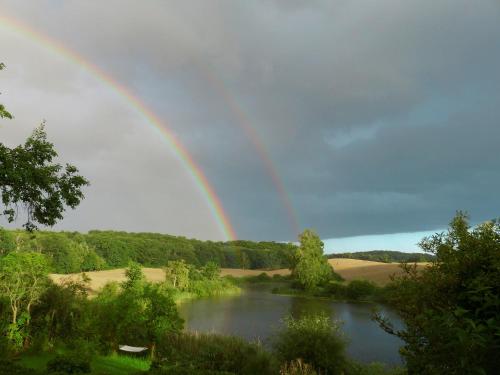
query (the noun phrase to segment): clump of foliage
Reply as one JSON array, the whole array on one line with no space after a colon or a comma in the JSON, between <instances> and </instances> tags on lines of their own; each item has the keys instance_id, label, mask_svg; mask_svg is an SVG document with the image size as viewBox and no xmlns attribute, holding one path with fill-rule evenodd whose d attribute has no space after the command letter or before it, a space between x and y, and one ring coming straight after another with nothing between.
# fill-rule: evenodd
<instances>
[{"instance_id":1,"label":"clump of foliage","mask_svg":"<svg viewBox=\"0 0 500 375\"><path fill-rule=\"evenodd\" d=\"M9 302L10 312L8 315L9 323L5 332L10 345L14 350L18 350L27 345L30 339L29 328L31 320L31 311L33 307L39 300L48 283L48 273L49 269L47 260L42 254L26 252L27 253L12 253L0 258L0 296Z\"/></svg>"},{"instance_id":2,"label":"clump of foliage","mask_svg":"<svg viewBox=\"0 0 500 375\"><path fill-rule=\"evenodd\" d=\"M300 245L294 255L291 269L293 277L296 279L300 286L307 290L311 290L321 284L325 283L331 278L333 271L323 254L324 245L317 234L311 230L305 230L299 237Z\"/></svg>"},{"instance_id":3,"label":"clump of foliage","mask_svg":"<svg viewBox=\"0 0 500 375\"><path fill-rule=\"evenodd\" d=\"M70 279L63 280L60 284L50 283L44 292L40 297L40 301L34 306L32 323L34 334L35 344L41 349L49 349L61 343L70 346L77 344L80 351L84 350L85 345L81 340L90 324L91 326L90 306L91 302L88 298L88 279L84 274L80 280Z\"/></svg>"},{"instance_id":4,"label":"clump of foliage","mask_svg":"<svg viewBox=\"0 0 500 375\"><path fill-rule=\"evenodd\" d=\"M15 237L15 247L16 251L27 252L25 251L37 252L46 255L50 262L51 266L53 272L64 274L100 270L106 268L106 263L103 258L98 255L93 247L89 246L83 239L81 235L43 231L30 232L22 231L13 231L8 233Z\"/></svg>"},{"instance_id":5,"label":"clump of foliage","mask_svg":"<svg viewBox=\"0 0 500 375\"><path fill-rule=\"evenodd\" d=\"M353 280L347 283L334 281L330 282L327 287L327 295L334 297L336 299L343 299L347 300L358 301L375 300L379 298L383 291L381 287L379 287L372 282L367 280Z\"/></svg>"},{"instance_id":6,"label":"clump of foliage","mask_svg":"<svg viewBox=\"0 0 500 375\"><path fill-rule=\"evenodd\" d=\"M164 268L165 276L165 282L173 288L178 289L182 291L186 291L189 287L190 275L190 270L184 260L178 260L176 261L169 261Z\"/></svg>"},{"instance_id":7,"label":"clump of foliage","mask_svg":"<svg viewBox=\"0 0 500 375\"><path fill-rule=\"evenodd\" d=\"M340 323L331 320L331 318L325 315L309 315L296 319L289 317L284 321L284 328L277 333L273 341L273 347L276 354L281 361L287 362L299 359L313 367L318 373L333 374L343 374L347 366L347 361L345 351L346 345L346 341L340 331Z\"/></svg>"},{"instance_id":8,"label":"clump of foliage","mask_svg":"<svg viewBox=\"0 0 500 375\"><path fill-rule=\"evenodd\" d=\"M460 212L452 221L448 231L424 239L420 245L422 249L437 256L431 265L422 271L417 271L415 266L407 265L403 267L405 273L395 277L389 289L388 300L402 318L406 326L405 330L397 331L381 316L377 318L385 330L398 336L406 343L401 351L410 373L421 374L492 374L497 372L500 365L500 286L500 226L498 221L490 221L471 228L466 215Z\"/></svg>"},{"instance_id":9,"label":"clump of foliage","mask_svg":"<svg viewBox=\"0 0 500 375\"><path fill-rule=\"evenodd\" d=\"M206 297L236 293L240 291L233 279L229 278L224 278L220 276L220 268L215 262L208 262L205 266L198 268L187 264L182 260L180 261L169 261L164 269L165 273L165 286L172 289L173 293L187 296L194 295L198 297Z\"/></svg>"},{"instance_id":10,"label":"clump of foliage","mask_svg":"<svg viewBox=\"0 0 500 375\"><path fill-rule=\"evenodd\" d=\"M178 314L171 290L164 285L147 282L138 265L132 265L127 271L128 278L121 287L115 283L108 284L92 302L92 314L99 339L103 347L113 350L123 343L134 346L147 346L154 352L158 339L166 332L177 332L183 328L183 321Z\"/></svg>"},{"instance_id":11,"label":"clump of foliage","mask_svg":"<svg viewBox=\"0 0 500 375\"><path fill-rule=\"evenodd\" d=\"M221 373L249 375L258 374L274 374L278 373L277 364L272 356L256 344L249 343L240 338L213 334L204 334L183 332L174 334L165 334L159 343L157 353L158 360L153 367L163 369L161 374L179 373L200 374L210 373L217 374Z\"/></svg>"},{"instance_id":12,"label":"clump of foliage","mask_svg":"<svg viewBox=\"0 0 500 375\"><path fill-rule=\"evenodd\" d=\"M90 359L84 356L82 356L76 353L72 353L70 354L58 355L47 363L47 371L50 375L52 373L65 374L86 374L91 372Z\"/></svg>"}]
</instances>

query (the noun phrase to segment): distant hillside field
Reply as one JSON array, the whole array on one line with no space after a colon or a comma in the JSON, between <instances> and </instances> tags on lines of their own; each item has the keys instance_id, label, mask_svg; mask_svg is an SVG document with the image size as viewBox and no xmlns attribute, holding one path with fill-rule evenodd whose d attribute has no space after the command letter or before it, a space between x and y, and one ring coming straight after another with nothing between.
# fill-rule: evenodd
<instances>
[{"instance_id":1,"label":"distant hillside field","mask_svg":"<svg viewBox=\"0 0 500 375\"><path fill-rule=\"evenodd\" d=\"M328 259L335 271L348 281L355 279L362 279L371 281L379 285L385 285L390 279L390 275L401 272L399 267L399 263L387 263L341 258ZM86 274L90 279L91 294L95 293L104 286L107 282L121 282L125 280L125 268L119 269L87 272ZM224 268L220 270L222 276L230 275L235 277L252 276L256 276L262 273L272 276L276 274L283 275L290 275L289 269L281 269L269 271L261 270L236 269L230 268ZM147 280L154 282L160 282L164 280L164 271L160 268L142 268ZM52 274L51 277L54 281L59 283L68 278L74 278L77 274ZM418 267L425 267L426 263L419 263Z\"/></svg>"},{"instance_id":2,"label":"distant hillside field","mask_svg":"<svg viewBox=\"0 0 500 375\"><path fill-rule=\"evenodd\" d=\"M367 251L352 252L328 254L327 257L330 258L342 258L355 259L379 262L388 263L415 262L429 262L435 259L434 255L427 253L417 252L419 253L410 253L398 251L384 250L373 250Z\"/></svg>"},{"instance_id":3,"label":"distant hillside field","mask_svg":"<svg viewBox=\"0 0 500 375\"><path fill-rule=\"evenodd\" d=\"M341 258L328 259L330 264L331 264L335 271L348 281L356 279L362 279L371 281L379 285L384 285L388 283L391 275L401 273L400 263L386 263L362 260ZM424 268L428 263L423 262L418 264L418 268Z\"/></svg>"}]
</instances>

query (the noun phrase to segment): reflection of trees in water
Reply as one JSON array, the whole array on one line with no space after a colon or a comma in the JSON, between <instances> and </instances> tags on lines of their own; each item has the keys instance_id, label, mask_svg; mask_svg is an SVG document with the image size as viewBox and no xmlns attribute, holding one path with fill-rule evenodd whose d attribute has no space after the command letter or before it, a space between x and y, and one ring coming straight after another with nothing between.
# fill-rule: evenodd
<instances>
[{"instance_id":1,"label":"reflection of trees in water","mask_svg":"<svg viewBox=\"0 0 500 375\"><path fill-rule=\"evenodd\" d=\"M296 297L291 299L290 308L290 315L294 318L299 318L305 316L312 315L325 314L331 317L332 313L332 308L331 304L326 301L319 299L313 298L309 299L305 298L298 298Z\"/></svg>"}]
</instances>

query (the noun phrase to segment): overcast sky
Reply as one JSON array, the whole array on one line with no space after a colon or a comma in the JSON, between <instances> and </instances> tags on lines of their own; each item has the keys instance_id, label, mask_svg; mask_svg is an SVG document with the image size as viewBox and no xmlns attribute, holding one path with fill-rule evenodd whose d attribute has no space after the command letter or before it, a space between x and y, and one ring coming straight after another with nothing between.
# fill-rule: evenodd
<instances>
[{"instance_id":1,"label":"overcast sky","mask_svg":"<svg viewBox=\"0 0 500 375\"><path fill-rule=\"evenodd\" d=\"M421 233L444 229L456 210L468 210L474 223L500 216L500 89L500 4L498 0L317 1L313 0L195 1L109 1L0 0L0 15L21 22L78 53L135 93L182 141L213 186L240 239L292 240L296 238L295 218L300 228L315 228L324 239L345 238L329 241L330 250L360 248L394 248L413 250ZM8 67L0 73L0 100L17 118L0 122L0 142L12 145L21 142L42 119L46 119L49 136L60 152L61 160L75 163L92 184L86 191L87 199L55 228L76 230L109 229L162 232L206 239L223 239L220 230L200 192L163 139L128 102L95 76L40 42L0 23L0 58Z\"/></svg>"}]
</instances>

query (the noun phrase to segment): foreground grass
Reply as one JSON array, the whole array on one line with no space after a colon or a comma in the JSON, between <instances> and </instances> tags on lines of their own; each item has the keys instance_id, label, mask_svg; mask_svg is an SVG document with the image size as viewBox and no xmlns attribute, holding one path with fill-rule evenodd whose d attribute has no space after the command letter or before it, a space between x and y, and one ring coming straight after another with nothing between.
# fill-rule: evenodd
<instances>
[{"instance_id":1,"label":"foreground grass","mask_svg":"<svg viewBox=\"0 0 500 375\"><path fill-rule=\"evenodd\" d=\"M92 370L91 374L96 375L124 375L135 374L147 371L150 365L150 361L146 359L130 357L122 355L115 354L108 356L97 356L92 359L91 366ZM29 354L22 357L20 362L23 366L37 370L43 370L46 368L47 362L54 358L58 353L38 353L36 354Z\"/></svg>"}]
</instances>

